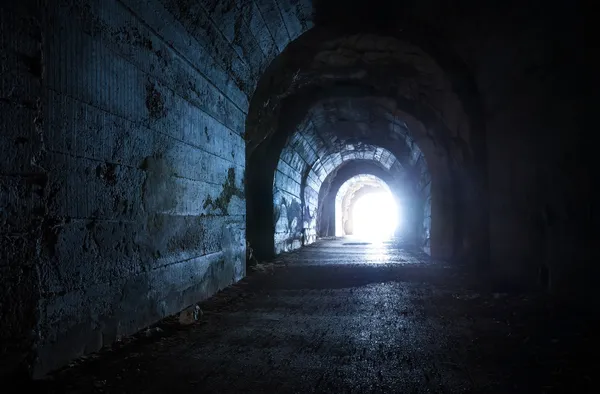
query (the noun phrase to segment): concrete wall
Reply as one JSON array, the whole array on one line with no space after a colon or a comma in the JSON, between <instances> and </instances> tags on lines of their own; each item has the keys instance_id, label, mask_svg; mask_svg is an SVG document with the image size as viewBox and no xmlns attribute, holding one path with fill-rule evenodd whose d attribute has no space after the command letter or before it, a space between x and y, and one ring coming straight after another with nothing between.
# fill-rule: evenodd
<instances>
[{"instance_id":1,"label":"concrete wall","mask_svg":"<svg viewBox=\"0 0 600 394\"><path fill-rule=\"evenodd\" d=\"M431 175L426 164L416 167L420 172L416 186L415 194L417 197L415 202L417 218L416 218L420 223L417 229L418 234L416 239L419 245L425 253L431 255L431 238L432 214ZM425 161L425 157L421 154L418 160Z\"/></svg>"},{"instance_id":2,"label":"concrete wall","mask_svg":"<svg viewBox=\"0 0 600 394\"><path fill-rule=\"evenodd\" d=\"M26 0L0 6L1 71L0 76L0 149L10 156L0 162L0 302L2 366L30 371L33 364L36 377L78 356L95 350L204 298L243 276L245 271L244 130L249 98L261 73L289 42L310 27L310 7L307 1L263 0L245 4L231 1L119 0Z\"/></svg>"},{"instance_id":3,"label":"concrete wall","mask_svg":"<svg viewBox=\"0 0 600 394\"><path fill-rule=\"evenodd\" d=\"M31 363L31 350L36 337L37 311L40 277L37 261L39 254L43 252L40 242L42 235L51 236L51 225L46 218L46 204L45 189L48 183L48 175L41 163L44 157L44 133L43 116L46 110L44 90L42 86L43 66L43 53L41 27L39 21L42 12L35 12L35 1L22 1L20 9L2 10L0 14L0 323L0 379L3 371L12 371L17 367ZM30 13L32 17L24 17Z\"/></svg>"},{"instance_id":4,"label":"concrete wall","mask_svg":"<svg viewBox=\"0 0 600 394\"><path fill-rule=\"evenodd\" d=\"M245 267L245 209L243 195L244 151L243 130L245 95L235 84L220 82L231 80L225 69L197 56L208 51L198 42L187 40L184 48L181 38L186 30L158 3L150 10L128 8L126 2L91 1L66 4L48 10L45 63L47 96L47 110L44 166L49 178L46 188L48 216L52 221L52 237L44 242L48 252L39 257L39 270L44 274L39 305L37 372L41 373L65 364L69 359L95 350L204 298L244 276Z\"/></svg>"},{"instance_id":5,"label":"concrete wall","mask_svg":"<svg viewBox=\"0 0 600 394\"><path fill-rule=\"evenodd\" d=\"M424 252L431 255L431 224L432 220L431 209L432 200L431 193L431 183L429 182L422 187L422 194L424 198L422 210L423 214L422 218L422 222L420 238L420 244Z\"/></svg>"},{"instance_id":6,"label":"concrete wall","mask_svg":"<svg viewBox=\"0 0 600 394\"><path fill-rule=\"evenodd\" d=\"M314 165L319 157L317 152L322 151L320 141L314 133L297 132L292 135L282 151L277 166L273 187L275 234L275 252L289 251L298 248L304 244L312 243L316 238L316 214L318 202L318 193L322 180L316 172Z\"/></svg>"},{"instance_id":7,"label":"concrete wall","mask_svg":"<svg viewBox=\"0 0 600 394\"><path fill-rule=\"evenodd\" d=\"M2 6L1 19L2 66L0 100L2 115L1 149L11 155L1 163L1 280L2 361L10 365L34 365L37 376L85 353L89 353L208 296L245 275L245 210L243 184L245 162L243 132L249 97L263 68L290 41L290 32L300 31L299 21L284 0L281 13L273 1L263 1L251 7L234 6L237 24L225 23L232 16L220 7L171 1L66 1L55 0ZM35 343L37 359L26 360ZM287 30L283 20L299 26Z\"/></svg>"},{"instance_id":8,"label":"concrete wall","mask_svg":"<svg viewBox=\"0 0 600 394\"><path fill-rule=\"evenodd\" d=\"M275 253L279 253L283 251L288 251L299 248L302 244L302 230L303 226L302 213L304 205L302 195L302 174L305 172L306 164L302 157L293 147L286 147L283 151L276 170L273 188L273 195L275 231Z\"/></svg>"}]
</instances>

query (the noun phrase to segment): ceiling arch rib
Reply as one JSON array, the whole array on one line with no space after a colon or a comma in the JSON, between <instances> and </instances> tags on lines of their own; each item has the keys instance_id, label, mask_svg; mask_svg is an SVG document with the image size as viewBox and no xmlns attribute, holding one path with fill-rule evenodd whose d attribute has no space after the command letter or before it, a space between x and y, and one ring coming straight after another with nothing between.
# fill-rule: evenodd
<instances>
[{"instance_id":1,"label":"ceiling arch rib","mask_svg":"<svg viewBox=\"0 0 600 394\"><path fill-rule=\"evenodd\" d=\"M384 148L370 145L359 146L358 148L352 145L347 145L345 149L328 155L315 161L309 169L308 174L307 186L311 187L316 193L319 193L321 186L327 177L347 162L360 160L374 162L380 165L381 167L390 172L401 171L401 168L397 159L391 152Z\"/></svg>"},{"instance_id":2,"label":"ceiling arch rib","mask_svg":"<svg viewBox=\"0 0 600 394\"><path fill-rule=\"evenodd\" d=\"M367 97L363 98L341 97L317 101L309 110L307 116L311 120L303 124L313 126L319 138L330 143L326 144L330 152L341 149L350 143L361 141L385 147L393 145L397 156L404 166L414 165L420 155L420 150L409 132L407 123L400 118L397 114L384 105L379 98Z\"/></svg>"},{"instance_id":3,"label":"ceiling arch rib","mask_svg":"<svg viewBox=\"0 0 600 394\"><path fill-rule=\"evenodd\" d=\"M445 150L467 150L460 155L467 157L470 153L465 144L458 144L457 139L469 141L471 125L459 99L443 69L424 51L411 43L394 38L367 34L359 34L340 37L318 29L307 33L288 47L267 73L268 78L253 98L253 102L262 106L259 112L249 111L247 137L249 152L265 137L260 134L276 132L277 125L270 120L276 117L285 109L281 104L289 97L296 96L303 91L313 91L336 89L341 86L354 91L355 96L375 96L388 97L396 102L395 107L411 114L424 124L427 133L437 140L437 145ZM344 112L370 119L368 108L351 106ZM368 128L365 123L353 122L354 126L365 134ZM312 118L318 128L321 115L314 113ZM398 117L393 113L387 115L388 125ZM289 66L288 70L294 70L293 74L285 75L279 72ZM326 111L336 111L336 105L326 106ZM403 123L393 128L402 133ZM257 127L259 122L265 126Z\"/></svg>"},{"instance_id":4,"label":"ceiling arch rib","mask_svg":"<svg viewBox=\"0 0 600 394\"><path fill-rule=\"evenodd\" d=\"M283 160L291 154L290 148L297 152L297 156L302 158L303 165L301 171L304 177L303 183L317 193L322 183L327 176L344 162L352 160L368 160L377 162L385 169L395 171L407 170L409 173L413 167L422 167L425 163L417 160L422 156L419 149L409 135L406 122L401 121L381 104L367 99L343 99L321 101L317 102L300 122L284 149ZM358 122L365 123L366 131L371 138L356 137L356 131L352 129L352 124ZM311 115L319 110L322 116L317 120L312 120ZM355 108L363 109L362 116L352 114ZM395 152L385 148L382 144L393 145ZM329 107L329 112L325 113L322 107ZM398 138L386 136L393 132ZM402 153L401 157L397 157L397 152ZM425 167L416 172L422 173ZM352 144L347 141L357 141ZM365 131L359 131L362 135Z\"/></svg>"}]
</instances>

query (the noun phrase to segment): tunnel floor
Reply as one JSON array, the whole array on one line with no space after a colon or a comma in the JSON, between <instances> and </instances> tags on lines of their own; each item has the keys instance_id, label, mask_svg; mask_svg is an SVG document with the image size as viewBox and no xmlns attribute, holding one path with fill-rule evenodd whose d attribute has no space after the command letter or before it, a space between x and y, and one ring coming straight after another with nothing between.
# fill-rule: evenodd
<instances>
[{"instance_id":1,"label":"tunnel floor","mask_svg":"<svg viewBox=\"0 0 600 394\"><path fill-rule=\"evenodd\" d=\"M39 392L58 393L303 393L318 392L341 393L538 393L587 392L591 384L591 363L586 362L584 351L592 347L592 333L578 310L555 304L536 294L508 294L493 292L481 276L457 267L429 261L427 257L404 248L401 244L366 244L346 239L321 241L261 266L242 281L201 304L203 314L198 322L184 326L171 318L98 354L76 362L45 380L32 383Z\"/></svg>"}]
</instances>

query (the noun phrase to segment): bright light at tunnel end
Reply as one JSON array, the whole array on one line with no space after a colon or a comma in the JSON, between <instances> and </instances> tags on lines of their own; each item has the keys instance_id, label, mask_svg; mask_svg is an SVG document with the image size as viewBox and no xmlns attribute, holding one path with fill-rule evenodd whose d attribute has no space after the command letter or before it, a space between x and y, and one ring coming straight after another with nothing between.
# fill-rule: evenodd
<instances>
[{"instance_id":1,"label":"bright light at tunnel end","mask_svg":"<svg viewBox=\"0 0 600 394\"><path fill-rule=\"evenodd\" d=\"M368 239L374 241L383 241L393 237L400 224L399 221L399 208L390 192L378 192L367 194L359 198L355 204L353 209L354 223L354 235L358 237Z\"/></svg>"}]
</instances>

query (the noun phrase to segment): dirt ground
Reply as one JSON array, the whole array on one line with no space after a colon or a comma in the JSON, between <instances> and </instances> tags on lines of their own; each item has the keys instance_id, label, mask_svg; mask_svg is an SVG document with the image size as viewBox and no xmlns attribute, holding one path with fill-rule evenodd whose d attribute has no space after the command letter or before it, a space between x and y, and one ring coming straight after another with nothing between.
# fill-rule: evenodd
<instances>
[{"instance_id":1,"label":"dirt ground","mask_svg":"<svg viewBox=\"0 0 600 394\"><path fill-rule=\"evenodd\" d=\"M559 305L540 295L494 293L483 278L458 267L433 262L396 244L361 244L345 239L323 241L284 256L272 263L263 265L244 280L200 304L202 314L196 323L183 325L171 318L98 354L76 362L45 380L30 383L34 392L47 393L488 393L598 393L594 348L598 349L598 339L588 311L568 305Z\"/></svg>"}]
</instances>

